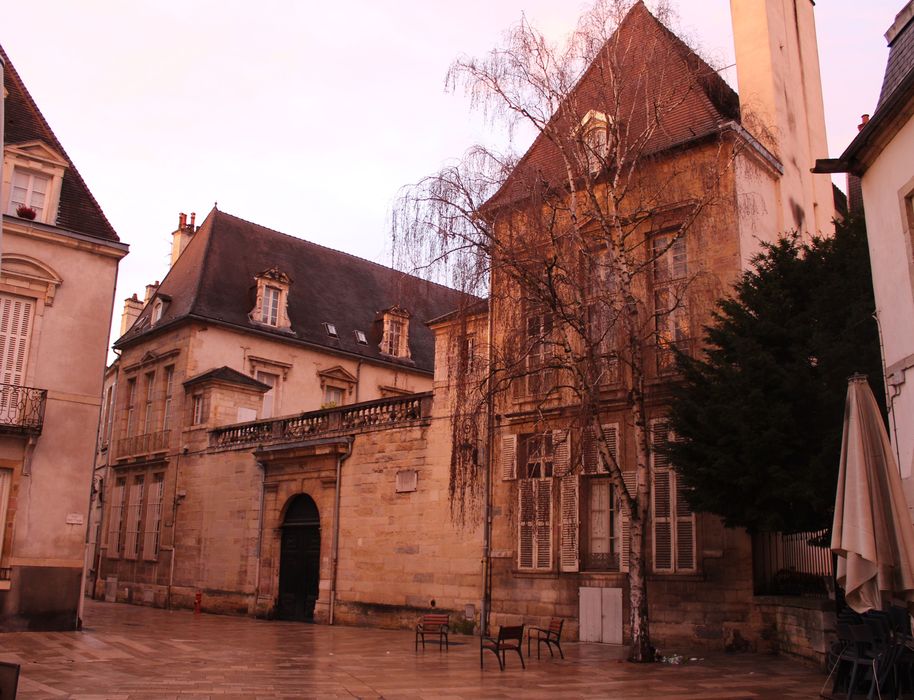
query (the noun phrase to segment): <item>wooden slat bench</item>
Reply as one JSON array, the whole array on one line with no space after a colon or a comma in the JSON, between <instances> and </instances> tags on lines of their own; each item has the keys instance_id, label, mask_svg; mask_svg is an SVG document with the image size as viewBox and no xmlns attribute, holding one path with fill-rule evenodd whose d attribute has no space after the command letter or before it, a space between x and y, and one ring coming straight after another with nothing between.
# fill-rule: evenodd
<instances>
[{"instance_id":1,"label":"wooden slat bench","mask_svg":"<svg viewBox=\"0 0 914 700\"><path fill-rule=\"evenodd\" d=\"M552 646L559 650L562 659L564 659L564 655L560 645L562 629L564 620L561 618L551 618L548 628L532 627L529 630L527 639L528 643L528 658L530 657L531 651L530 652L531 641L537 641L537 646L538 660L540 657L540 646L545 643L552 657L554 657Z\"/></svg>"},{"instance_id":2,"label":"wooden slat bench","mask_svg":"<svg viewBox=\"0 0 914 700\"><path fill-rule=\"evenodd\" d=\"M500 670L504 671L505 663L505 652L509 650L516 652L521 660L522 666L525 670L525 665L522 654L522 642L524 629L524 625L517 626L500 626L498 638L490 637L486 637L481 641L480 662L482 667L483 650L487 650L492 651L496 656L499 662Z\"/></svg>"},{"instance_id":3,"label":"wooden slat bench","mask_svg":"<svg viewBox=\"0 0 914 700\"><path fill-rule=\"evenodd\" d=\"M449 650L448 632L449 634L449 614L431 613L422 616L416 626L415 649L417 652L420 639L425 650L425 639L426 635L437 636L439 643L439 650L442 650L442 644L445 650Z\"/></svg>"}]
</instances>

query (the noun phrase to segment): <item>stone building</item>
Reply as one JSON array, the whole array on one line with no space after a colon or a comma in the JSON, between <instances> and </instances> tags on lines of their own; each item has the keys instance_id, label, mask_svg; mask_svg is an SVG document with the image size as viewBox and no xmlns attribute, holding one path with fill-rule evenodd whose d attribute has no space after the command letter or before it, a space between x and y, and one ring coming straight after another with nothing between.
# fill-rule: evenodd
<instances>
[{"instance_id":1,"label":"stone building","mask_svg":"<svg viewBox=\"0 0 914 700\"><path fill-rule=\"evenodd\" d=\"M335 465L345 460L344 483L352 478L360 461L386 461L374 452L395 452L397 439L387 436L365 457L365 439L307 440L324 419L276 424L294 446L239 456L209 445L211 431L225 424L247 423L261 442L262 421L323 410L325 415L346 415L345 406L373 400L399 408L398 397L408 397L410 427L427 414L425 392L431 389L434 340L424 321L458 305L458 293L387 268L261 227L214 209L199 228L183 214L173 235L172 267L161 284L149 286L145 300L127 299L125 332L114 346L121 353L109 384L100 443L103 508L94 567L97 595L159 605L185 605L201 590L209 607L299 619L330 616L326 595L318 599L318 586L328 587L331 534L351 524L333 520ZM413 427L402 438L409 447L424 445L425 427ZM365 508L370 508L375 489L365 485ZM414 535L403 532L404 548Z\"/></svg>"},{"instance_id":2,"label":"stone building","mask_svg":"<svg viewBox=\"0 0 914 700\"><path fill-rule=\"evenodd\" d=\"M3 161L0 197L2 232L0 275L0 630L77 628L92 465L118 261L128 253L39 110L6 55L0 50Z\"/></svg>"},{"instance_id":3,"label":"stone building","mask_svg":"<svg viewBox=\"0 0 914 700\"><path fill-rule=\"evenodd\" d=\"M548 343L537 341L561 329L561 319L531 307L495 272L490 303L452 313L462 299L433 286L416 297L370 293L351 304L359 315L343 319L340 283L357 275L331 268L313 291L307 284L316 248L214 211L198 232L181 222L174 249L190 242L118 346L122 352L108 476L98 595L156 605L190 605L199 591L205 609L271 616L385 625L411 624L419 613L436 607L472 625L485 605L493 625L564 617L571 638L608 642L626 640L630 523L583 430L571 431L574 399L550 373ZM626 64L663 104L664 119L646 143L639 178L667 183L631 243L655 253L637 293L655 324L644 373L653 488L648 526L648 584L653 635L659 641L688 640L719 648L741 637L757 639L763 622L753 603L750 538L711 517L692 514L660 450L669 384L675 381L669 346L693 351L714 299L726 291L764 242L788 230L827 235L834 203L828 179L811 175L802 160L824 153L824 124L810 0L743 0L733 5L737 51L744 101L638 2L613 37L628 46L653 47L661 60ZM487 210L516 236L518 253L535 258L546 250L534 236L526 182L548 185L562 162L547 139L538 139ZM612 368L612 349L598 391L600 422L629 489L634 483L633 419L623 372ZM573 95L577 120L567 124L569 134L587 147L586 177L602 178L611 113L588 71ZM495 423L459 415L458 376L483 380L499 358L526 344L533 349L491 409ZM712 197L685 231L675 220L709 189L706 174L714 173ZM662 306L676 282L687 277L701 280L677 306ZM420 320L435 332L434 367L431 334L418 350ZM491 483L490 532L485 522L487 472ZM406 363L403 326L408 321L412 364ZM324 251L324 266L354 260ZM613 282L597 275L578 289ZM350 390L320 397L323 386ZM270 245L252 245L261 235Z\"/></svg>"}]
</instances>

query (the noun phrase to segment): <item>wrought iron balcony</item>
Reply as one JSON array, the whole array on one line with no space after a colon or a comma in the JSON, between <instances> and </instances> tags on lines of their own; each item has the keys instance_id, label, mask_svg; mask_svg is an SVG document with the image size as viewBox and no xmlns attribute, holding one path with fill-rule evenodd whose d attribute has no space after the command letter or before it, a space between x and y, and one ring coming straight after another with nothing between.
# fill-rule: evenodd
<instances>
[{"instance_id":1,"label":"wrought iron balcony","mask_svg":"<svg viewBox=\"0 0 914 700\"><path fill-rule=\"evenodd\" d=\"M167 450L169 440L170 430L163 430L122 438L117 441L117 447L115 454L115 458L121 458L144 455L160 452Z\"/></svg>"},{"instance_id":2,"label":"wrought iron balcony","mask_svg":"<svg viewBox=\"0 0 914 700\"><path fill-rule=\"evenodd\" d=\"M432 393L422 393L367 402L299 414L282 418L270 419L216 428L210 432L210 447L229 448L255 444L294 442L340 433L358 432L403 426L430 418Z\"/></svg>"},{"instance_id":3,"label":"wrought iron balcony","mask_svg":"<svg viewBox=\"0 0 914 700\"><path fill-rule=\"evenodd\" d=\"M47 394L47 390L10 384L0 383L0 432L39 435L42 431Z\"/></svg>"}]
</instances>

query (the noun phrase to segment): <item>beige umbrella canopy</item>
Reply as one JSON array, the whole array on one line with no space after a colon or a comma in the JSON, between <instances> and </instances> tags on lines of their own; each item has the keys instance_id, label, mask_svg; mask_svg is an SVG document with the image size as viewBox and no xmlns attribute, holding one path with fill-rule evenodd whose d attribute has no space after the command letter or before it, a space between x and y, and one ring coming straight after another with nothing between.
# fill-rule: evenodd
<instances>
[{"instance_id":1,"label":"beige umbrella canopy","mask_svg":"<svg viewBox=\"0 0 914 700\"><path fill-rule=\"evenodd\" d=\"M876 402L865 376L857 375L849 380L844 420L844 429L832 535L831 550L838 554L837 581L844 589L847 603L853 610L862 613L870 609L882 609L884 601L902 601L914 610L914 531L906 502L896 461Z\"/></svg>"}]
</instances>

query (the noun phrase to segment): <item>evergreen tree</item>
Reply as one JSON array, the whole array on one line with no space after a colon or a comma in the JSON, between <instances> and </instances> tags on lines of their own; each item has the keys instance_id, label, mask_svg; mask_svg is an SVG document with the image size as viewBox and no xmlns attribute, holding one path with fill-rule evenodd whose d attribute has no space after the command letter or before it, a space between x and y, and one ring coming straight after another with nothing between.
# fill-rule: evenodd
<instances>
[{"instance_id":1,"label":"evergreen tree","mask_svg":"<svg viewBox=\"0 0 914 700\"><path fill-rule=\"evenodd\" d=\"M697 358L677 357L685 381L676 388L670 423L681 441L671 447L671 456L690 491L689 500L694 510L719 514L728 525L745 527L750 531L796 532L827 527L831 523L839 461L847 378L858 371L867 374L878 400L884 397L882 371L865 227L861 219L837 223L835 237L803 243L795 236L785 237L763 249L736 285L734 295L720 301L711 326L705 328L705 354Z\"/></svg>"}]
</instances>

